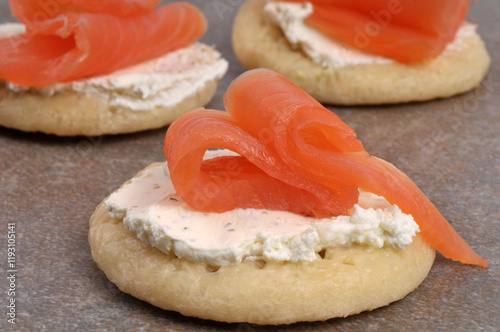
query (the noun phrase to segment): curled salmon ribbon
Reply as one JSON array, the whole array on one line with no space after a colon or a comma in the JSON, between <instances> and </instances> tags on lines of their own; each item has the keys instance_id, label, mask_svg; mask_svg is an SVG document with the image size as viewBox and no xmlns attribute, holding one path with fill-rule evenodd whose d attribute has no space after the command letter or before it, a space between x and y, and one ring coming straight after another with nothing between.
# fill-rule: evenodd
<instances>
[{"instance_id":1,"label":"curled salmon ribbon","mask_svg":"<svg viewBox=\"0 0 500 332\"><path fill-rule=\"evenodd\" d=\"M189 45L203 36L207 29L207 22L202 12L190 3L178 2L155 8L161 0L66 0L62 1L10 0L10 7L13 15L26 26L26 33L7 38L0 39L0 79L27 87L39 87L106 74L155 58L175 50Z\"/></svg>"},{"instance_id":2,"label":"curled salmon ribbon","mask_svg":"<svg viewBox=\"0 0 500 332\"><path fill-rule=\"evenodd\" d=\"M313 5L313 13L305 20L308 24L336 40L362 51L391 58L402 63L414 63L437 57L443 52L449 42L453 41L458 30L466 19L471 0L348 0L309 0ZM304 3L306 0L285 0L289 2L295 2Z\"/></svg>"},{"instance_id":3,"label":"curled salmon ribbon","mask_svg":"<svg viewBox=\"0 0 500 332\"><path fill-rule=\"evenodd\" d=\"M474 252L464 239L458 235L434 206L409 178L391 164L367 153L353 130L335 115L286 78L267 69L256 69L243 74L230 85L224 97L225 106L228 112L201 109L193 111L176 120L167 131L164 150L173 184L177 194L192 208L201 211L223 212L238 208L250 208L287 211L317 218L346 214L357 202L359 194L358 188L384 197L392 204L396 204L404 213L411 214L419 225L423 238L446 257L464 263L486 267L488 263ZM203 161L206 150L211 148L223 148L236 152L237 156L226 156Z\"/></svg>"}]
</instances>

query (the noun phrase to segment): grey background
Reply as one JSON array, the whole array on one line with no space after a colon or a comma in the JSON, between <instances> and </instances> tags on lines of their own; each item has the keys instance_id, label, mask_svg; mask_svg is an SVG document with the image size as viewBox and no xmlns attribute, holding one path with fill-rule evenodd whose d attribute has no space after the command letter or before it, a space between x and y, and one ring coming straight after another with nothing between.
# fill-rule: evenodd
<instances>
[{"instance_id":1,"label":"grey background","mask_svg":"<svg viewBox=\"0 0 500 332\"><path fill-rule=\"evenodd\" d=\"M225 324L185 317L176 313L161 310L119 291L94 264L87 240L88 220L97 204L123 182L150 163L163 160L163 140L167 128L134 134L117 136L64 138L0 128L0 330L36 331L157 330L187 331L320 330L408 331L412 330L435 331L494 331L500 328L499 212L500 174L499 116L500 94L500 9L496 0L472 1L469 21L480 23L479 30L492 57L492 65L484 84L474 91L448 99L394 106L368 107L331 107L345 122L354 128L370 153L393 163L417 183L454 227L491 266L487 269L465 266L438 256L429 276L417 290L402 300L383 308L342 319L280 327L261 327L245 324ZM230 38L232 21L242 0L191 0L204 11L210 23L210 28L203 41L217 47L231 64L229 70L209 108L223 109L222 96L228 84L244 70L237 62L232 51ZM17 323L14 327L7 323L7 226L8 222L16 224L17 274L16 287ZM6 0L0 2L0 22L13 22Z\"/></svg>"}]
</instances>

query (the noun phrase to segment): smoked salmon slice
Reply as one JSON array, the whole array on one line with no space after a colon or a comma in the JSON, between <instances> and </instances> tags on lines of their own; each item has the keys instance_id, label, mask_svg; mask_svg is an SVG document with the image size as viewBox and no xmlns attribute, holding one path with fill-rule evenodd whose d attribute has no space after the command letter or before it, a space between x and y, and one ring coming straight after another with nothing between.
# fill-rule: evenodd
<instances>
[{"instance_id":1,"label":"smoked salmon slice","mask_svg":"<svg viewBox=\"0 0 500 332\"><path fill-rule=\"evenodd\" d=\"M169 52L189 45L198 39L206 32L207 22L200 10L190 4L181 2L169 4L152 10L157 1L82 1L78 0L66 1L69 5L62 6L54 17L36 21L36 15L40 1L11 0L11 8L21 22L25 24L28 30L25 34L0 40L0 79L27 87L39 87L61 82L71 81L93 76L106 74L138 63L158 57ZM88 9L93 4L97 4L94 11ZM115 16L114 9L120 14Z\"/></svg>"},{"instance_id":2,"label":"smoked salmon slice","mask_svg":"<svg viewBox=\"0 0 500 332\"><path fill-rule=\"evenodd\" d=\"M22 0L10 0L9 4L13 15L29 27L36 28L31 25L49 18L53 18L63 13L70 12L84 12L105 13L117 16L131 16L144 14L154 9L162 0L66 0L44 1Z\"/></svg>"},{"instance_id":3,"label":"smoked salmon slice","mask_svg":"<svg viewBox=\"0 0 500 332\"><path fill-rule=\"evenodd\" d=\"M190 207L202 211L224 212L237 208L253 208L273 210L284 210L314 217L324 217L345 214L358 200L358 188L384 197L392 204L398 205L402 211L413 216L425 240L446 257L465 263L486 267L488 263L476 254L410 179L388 162L369 155L351 128L289 80L269 70L257 69L243 74L231 84L223 99L228 112L213 110L196 110L176 120L167 131L164 150L175 190ZM238 155L204 161L203 156L208 148L222 148L235 151Z\"/></svg>"},{"instance_id":4,"label":"smoked salmon slice","mask_svg":"<svg viewBox=\"0 0 500 332\"><path fill-rule=\"evenodd\" d=\"M309 0L313 4L314 12L307 19L307 23L342 43L346 44L365 52L388 57L403 63L413 63L436 57L442 53L448 43L452 41L467 16L470 0L417 0L395 0ZM290 2L305 2L301 0L286 0Z\"/></svg>"}]
</instances>

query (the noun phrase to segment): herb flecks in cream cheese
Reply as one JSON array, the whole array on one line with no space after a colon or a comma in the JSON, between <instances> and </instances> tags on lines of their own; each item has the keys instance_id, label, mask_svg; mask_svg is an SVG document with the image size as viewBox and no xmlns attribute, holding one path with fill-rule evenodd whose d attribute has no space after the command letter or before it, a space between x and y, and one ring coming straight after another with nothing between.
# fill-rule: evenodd
<instances>
[{"instance_id":1,"label":"herb flecks in cream cheese","mask_svg":"<svg viewBox=\"0 0 500 332\"><path fill-rule=\"evenodd\" d=\"M135 233L142 240L164 252L173 252L179 257L206 262L213 265L224 265L237 263L248 257L270 261L312 261L318 258L317 253L327 247L360 244L379 248L386 245L391 245L396 248L403 248L411 243L419 228L411 216L405 214L396 206L391 206L384 198L361 191L359 203L353 207L352 215L321 219L315 219L283 211L273 211L253 209L237 209L223 213L206 213L193 210L177 196L168 175L168 170L164 163L145 171L107 199L105 203L111 216L123 220L124 227ZM225 151L209 151L207 157L225 155Z\"/></svg>"}]
</instances>

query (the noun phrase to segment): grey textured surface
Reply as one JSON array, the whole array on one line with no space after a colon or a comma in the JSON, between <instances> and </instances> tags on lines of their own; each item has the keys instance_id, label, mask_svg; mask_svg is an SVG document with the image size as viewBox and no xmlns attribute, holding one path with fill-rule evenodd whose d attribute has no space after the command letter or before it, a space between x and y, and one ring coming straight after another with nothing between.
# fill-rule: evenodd
<instances>
[{"instance_id":1,"label":"grey textured surface","mask_svg":"<svg viewBox=\"0 0 500 332\"><path fill-rule=\"evenodd\" d=\"M450 99L388 107L332 108L344 121L355 129L369 152L393 163L413 179L435 204L454 227L491 266L487 269L465 266L438 256L429 276L417 290L402 300L380 309L346 318L314 323L304 323L276 328L254 326L246 324L222 324L185 317L179 314L161 310L121 292L109 282L92 260L87 240L88 220L97 204L123 182L150 163L163 160L163 139L167 128L130 135L68 138L24 133L0 127L0 330L36 331L159 330L186 331L323 330L406 331L498 331L500 327L500 263L498 255L500 233L498 223L500 184L500 116L498 110L500 103L500 9L496 0L483 0L472 4L469 20L480 23L479 30L492 57L492 66L485 82L477 90ZM217 94L209 107L222 109L222 95L230 82L243 71L231 50L230 33L232 21L241 0L193 0L206 14L211 28L203 40L216 46L230 62L230 70L221 83ZM8 304L7 223L16 223L16 326L7 322ZM12 21L6 0L0 2L0 22Z\"/></svg>"}]
</instances>

